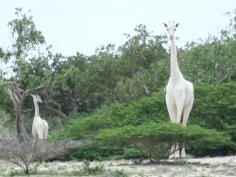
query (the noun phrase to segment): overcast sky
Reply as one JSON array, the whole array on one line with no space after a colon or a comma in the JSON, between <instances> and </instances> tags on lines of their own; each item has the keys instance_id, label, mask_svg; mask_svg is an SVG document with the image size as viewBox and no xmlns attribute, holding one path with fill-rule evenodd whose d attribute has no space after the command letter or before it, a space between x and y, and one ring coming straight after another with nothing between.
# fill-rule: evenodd
<instances>
[{"instance_id":1,"label":"overcast sky","mask_svg":"<svg viewBox=\"0 0 236 177\"><path fill-rule=\"evenodd\" d=\"M133 34L135 26L141 24L146 25L148 29L156 35L165 34L165 29L162 23L171 20L181 23L175 34L181 39L177 41L177 45L182 46L188 42L192 41L196 41L200 38L205 38L209 34L219 34L220 29L224 28L229 22L228 16L223 15L225 12L232 11L236 8L236 0L144 0L5 0L1 2L0 9L0 47L7 48L11 43L10 27L6 24L14 18L15 7L23 7L23 12L27 13L31 9L31 14L38 30L41 30L46 39L48 45L51 44L54 52L58 52L64 55L75 55L77 51L86 55L91 55L95 53L95 49L101 46L109 43L113 43L117 46L121 45L127 40L123 33Z\"/></svg>"}]
</instances>

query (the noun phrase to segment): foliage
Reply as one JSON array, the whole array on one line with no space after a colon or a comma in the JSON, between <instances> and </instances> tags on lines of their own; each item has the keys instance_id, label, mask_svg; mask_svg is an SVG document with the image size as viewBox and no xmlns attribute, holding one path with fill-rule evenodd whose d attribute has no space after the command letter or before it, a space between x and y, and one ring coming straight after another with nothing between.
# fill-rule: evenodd
<instances>
[{"instance_id":1,"label":"foliage","mask_svg":"<svg viewBox=\"0 0 236 177\"><path fill-rule=\"evenodd\" d=\"M115 93L117 94L117 100L118 102L129 103L133 101L136 101L145 96L149 96L162 89L165 84L168 77L168 68L167 59L163 58L153 62L148 69L145 69L137 73L134 77L121 80L117 83L117 85L115 89Z\"/></svg>"},{"instance_id":2,"label":"foliage","mask_svg":"<svg viewBox=\"0 0 236 177\"><path fill-rule=\"evenodd\" d=\"M128 41L123 45L119 47L119 52L121 52L122 53L121 58L126 60L123 60L124 64L121 66L126 66L124 62L129 63L133 66L132 67L130 71L129 69L129 73L131 77L135 75L135 74L143 69L149 68L150 64L154 62L155 60L165 58L167 57L167 53L162 44L167 42L166 41L166 37L161 35L157 36L151 34L148 30L145 25L141 25L136 26L134 30L138 34L131 37L127 33L126 36L128 37Z\"/></svg>"},{"instance_id":3,"label":"foliage","mask_svg":"<svg viewBox=\"0 0 236 177\"><path fill-rule=\"evenodd\" d=\"M181 58L182 59L181 64L184 72L188 73L188 77L195 82L210 83L217 83L235 81L236 77L236 70L235 72L236 64L236 53L234 49L236 47L236 43L235 39L231 39L227 41L223 42L218 39L214 39L213 41L210 41L192 48L184 53Z\"/></svg>"},{"instance_id":4,"label":"foliage","mask_svg":"<svg viewBox=\"0 0 236 177\"><path fill-rule=\"evenodd\" d=\"M22 79L25 83L26 84L32 84L36 82L37 82L37 76L32 74L28 75L31 68L36 66L30 66L27 60L27 59L34 58L35 52L39 52L39 49L40 45L44 44L45 40L42 34L42 32L37 30L35 24L34 24L32 16L29 17L22 13L22 9L20 8L16 8L15 16L16 14L17 18L8 23L12 30L12 35L14 42L12 45L11 49L6 53L5 57L5 61L8 62L12 60L14 64L12 69L16 74L17 79ZM23 85L24 89L26 85ZM38 85L34 85L34 87L36 86Z\"/></svg>"},{"instance_id":5,"label":"foliage","mask_svg":"<svg viewBox=\"0 0 236 177\"><path fill-rule=\"evenodd\" d=\"M179 50L182 68L185 73L188 73L188 77L194 82L213 83L225 83L235 81L236 75L235 69L236 67L235 63L236 59L236 54L234 49L236 45L236 10L232 11L225 14L229 16L229 25L222 29L220 35L217 36L213 35L209 35L207 39L201 39L200 42L193 42L189 43L185 46L184 50Z\"/></svg>"},{"instance_id":6,"label":"foliage","mask_svg":"<svg viewBox=\"0 0 236 177\"><path fill-rule=\"evenodd\" d=\"M92 135L97 133L100 129L107 128L117 127L121 127L125 125L139 125L144 122L153 121L159 122L166 119L167 115L165 104L163 101L164 100L164 96L163 92L155 94L151 97L145 98L131 104L115 104L108 106L103 107L102 109L97 110L97 112L88 116L82 117L73 118L61 133L55 133L54 137L62 138L73 138L75 139L88 138Z\"/></svg>"},{"instance_id":7,"label":"foliage","mask_svg":"<svg viewBox=\"0 0 236 177\"><path fill-rule=\"evenodd\" d=\"M152 153L151 157L155 156L154 154L160 158L160 155L167 156L161 149L168 149L172 141L177 139L181 141L187 141L189 144L189 152L195 155L201 156L206 154L210 155L225 154L235 152L235 149L228 145L231 143L235 142L235 132L233 131L236 124L234 117L236 100L235 95L236 85L233 83L229 84L207 85L195 85L195 100L194 107L190 115L189 124L187 129L180 129L165 123L169 120L165 104L164 93L163 91L157 93L152 96L144 98L131 104L116 104L104 107L91 115L78 117L70 121L70 122L61 133L56 133L53 138L59 138L90 139L92 140L105 129L109 130L106 136L104 136L104 140L109 142L109 135L111 136L110 140L114 141L111 146L106 144L98 145L82 151L73 152L75 156L80 158L99 159L110 155L119 156L123 153L127 157L137 158L144 157L148 157L148 153ZM116 141L121 136L122 140L133 143L132 139L138 143L134 143L126 149L122 146L117 146ZM149 139L143 137L142 142L138 137L140 136L149 135L150 131L156 133L153 138L151 133ZM170 140L162 144L158 143L160 138L166 139ZM209 129L214 129L225 133L219 133ZM134 131L135 133L136 138L132 137ZM187 136L190 139L182 139ZM143 154L139 154L142 148ZM162 134L158 132L161 128ZM133 155L125 153L127 152L132 153ZM128 140L124 138L128 135ZM159 152L157 147L159 144ZM198 127L199 124L202 128ZM180 136L176 137L179 133ZM232 138L233 142L229 139Z\"/></svg>"},{"instance_id":8,"label":"foliage","mask_svg":"<svg viewBox=\"0 0 236 177\"><path fill-rule=\"evenodd\" d=\"M58 137L64 138L68 137L77 139L78 138L88 137L90 133L97 133L99 129L116 127L120 127L126 125L139 125L145 122L153 121L155 122L159 122L164 120L168 120L168 115L165 103L164 93L165 92L161 91L151 96L144 98L131 104L115 104L108 106L103 107L103 108L96 111L95 113L88 116L80 116L71 120L69 124L62 133ZM234 113L236 111L235 102L236 98L235 97L236 84L232 83L228 84L206 85L202 84L195 85L195 99L194 106L189 119L190 123L198 124L205 127L210 128L221 130L225 129L227 126L235 124Z\"/></svg>"},{"instance_id":9,"label":"foliage","mask_svg":"<svg viewBox=\"0 0 236 177\"><path fill-rule=\"evenodd\" d=\"M231 125L232 127L236 124L235 120L236 104L236 85L235 83L232 83L228 84L222 84L206 85L202 84L195 86L195 100L193 110L191 114L190 122L200 124L198 125L204 126L208 128L213 128L219 130L227 130L227 127Z\"/></svg>"},{"instance_id":10,"label":"foliage","mask_svg":"<svg viewBox=\"0 0 236 177\"><path fill-rule=\"evenodd\" d=\"M149 158L151 162L156 162L162 159L168 158L170 154L170 150L172 143L177 142L184 145L192 153L198 152L199 154L203 153L207 151L209 153L211 150L212 156L214 150L224 147L225 149L232 150L230 149L236 150L236 144L231 141L231 137L225 133L215 132L217 131L205 129L195 125L189 125L186 129L180 126L162 122L163 123L148 122L141 125L137 126L128 125L123 127L110 129L105 129L101 130L97 136L98 140L105 144L118 145L122 147L126 146L128 147L131 145L133 149L137 149L143 157Z\"/></svg>"}]
</instances>

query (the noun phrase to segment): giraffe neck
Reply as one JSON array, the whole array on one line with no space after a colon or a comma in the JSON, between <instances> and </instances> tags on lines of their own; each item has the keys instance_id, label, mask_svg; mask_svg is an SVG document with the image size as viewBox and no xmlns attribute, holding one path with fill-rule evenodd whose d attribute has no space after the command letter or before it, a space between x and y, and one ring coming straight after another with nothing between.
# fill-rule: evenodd
<instances>
[{"instance_id":1,"label":"giraffe neck","mask_svg":"<svg viewBox=\"0 0 236 177\"><path fill-rule=\"evenodd\" d=\"M35 112L35 116L36 120L40 115L39 114L39 107L37 101L34 100Z\"/></svg>"},{"instance_id":2,"label":"giraffe neck","mask_svg":"<svg viewBox=\"0 0 236 177\"><path fill-rule=\"evenodd\" d=\"M171 58L171 73L170 77L175 79L181 77L182 75L179 69L177 58L177 51L175 43L175 37L173 36L171 40L171 56L170 54Z\"/></svg>"}]
</instances>

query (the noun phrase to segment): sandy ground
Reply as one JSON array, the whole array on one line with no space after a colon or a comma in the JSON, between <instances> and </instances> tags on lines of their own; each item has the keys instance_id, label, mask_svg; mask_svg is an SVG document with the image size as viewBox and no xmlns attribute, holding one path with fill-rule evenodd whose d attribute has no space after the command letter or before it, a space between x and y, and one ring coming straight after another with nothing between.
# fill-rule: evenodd
<instances>
[{"instance_id":1,"label":"sandy ground","mask_svg":"<svg viewBox=\"0 0 236 177\"><path fill-rule=\"evenodd\" d=\"M153 164L146 164L136 165L131 162L133 161L124 161L126 160L114 161L91 162L91 167L98 165L103 165L107 171L108 169L113 170L123 170L128 173L130 177L187 177L236 177L236 156L229 156L225 157L205 158L193 158L182 160L177 163L173 163L173 160L169 160L167 163ZM79 170L85 165L81 162L71 161L73 162L58 162L44 163L40 165L38 171L54 171L58 172ZM4 161L0 161L0 177L6 176L10 172L18 169L19 168Z\"/></svg>"}]
</instances>

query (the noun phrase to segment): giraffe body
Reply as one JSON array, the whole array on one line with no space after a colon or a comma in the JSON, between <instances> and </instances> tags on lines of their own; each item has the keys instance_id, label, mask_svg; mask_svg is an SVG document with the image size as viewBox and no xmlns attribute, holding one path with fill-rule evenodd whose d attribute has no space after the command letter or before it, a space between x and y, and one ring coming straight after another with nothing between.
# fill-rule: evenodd
<instances>
[{"instance_id":1,"label":"giraffe body","mask_svg":"<svg viewBox=\"0 0 236 177\"><path fill-rule=\"evenodd\" d=\"M177 82L172 82L172 80L170 79L167 85L166 92L166 103L169 115L172 123L182 123L183 126L186 126L188 120L189 114L192 108L194 98L193 91L193 87L192 83L186 80L182 77L177 80Z\"/></svg>"}]
</instances>

